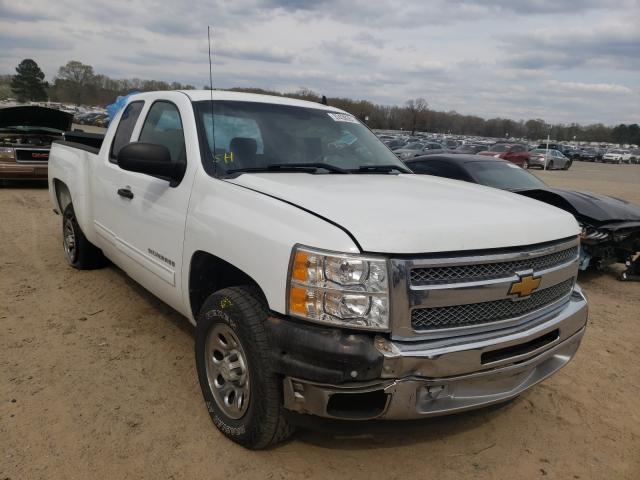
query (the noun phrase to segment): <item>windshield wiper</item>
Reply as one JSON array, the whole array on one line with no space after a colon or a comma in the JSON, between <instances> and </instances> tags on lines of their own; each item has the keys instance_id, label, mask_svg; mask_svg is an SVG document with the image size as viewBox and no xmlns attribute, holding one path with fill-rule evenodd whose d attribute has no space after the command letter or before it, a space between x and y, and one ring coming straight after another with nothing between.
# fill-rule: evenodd
<instances>
[{"instance_id":1,"label":"windshield wiper","mask_svg":"<svg viewBox=\"0 0 640 480\"><path fill-rule=\"evenodd\" d=\"M227 174L238 173L280 172L299 172L314 173L323 168L331 173L348 174L352 172L326 163L302 163L281 163L271 164L261 167L252 167L232 169L226 171Z\"/></svg>"},{"instance_id":2,"label":"windshield wiper","mask_svg":"<svg viewBox=\"0 0 640 480\"><path fill-rule=\"evenodd\" d=\"M397 165L367 165L359 167L358 169L352 170L353 172L370 173L390 173L394 171L397 171L401 173L412 173L410 170Z\"/></svg>"}]
</instances>

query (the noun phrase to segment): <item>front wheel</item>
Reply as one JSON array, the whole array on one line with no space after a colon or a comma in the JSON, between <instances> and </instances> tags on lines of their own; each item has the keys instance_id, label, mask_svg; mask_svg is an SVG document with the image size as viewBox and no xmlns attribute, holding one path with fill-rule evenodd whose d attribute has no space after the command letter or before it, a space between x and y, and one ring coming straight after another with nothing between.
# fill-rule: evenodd
<instances>
[{"instance_id":1,"label":"front wheel","mask_svg":"<svg viewBox=\"0 0 640 480\"><path fill-rule=\"evenodd\" d=\"M262 449L284 440L292 434L293 430L284 417L281 380L274 371L267 334L264 326L267 316L267 309L258 290L250 285L223 289L213 294L205 301L198 318L195 349L198 378L206 405L213 422L222 433L235 442L249 449Z\"/></svg>"},{"instance_id":2,"label":"front wheel","mask_svg":"<svg viewBox=\"0 0 640 480\"><path fill-rule=\"evenodd\" d=\"M549 170L553 169L554 163L552 160L550 161L549 161L547 165L547 169Z\"/></svg>"},{"instance_id":3,"label":"front wheel","mask_svg":"<svg viewBox=\"0 0 640 480\"><path fill-rule=\"evenodd\" d=\"M524 161L522 167L524 169L529 169L529 165L528 161Z\"/></svg>"}]
</instances>

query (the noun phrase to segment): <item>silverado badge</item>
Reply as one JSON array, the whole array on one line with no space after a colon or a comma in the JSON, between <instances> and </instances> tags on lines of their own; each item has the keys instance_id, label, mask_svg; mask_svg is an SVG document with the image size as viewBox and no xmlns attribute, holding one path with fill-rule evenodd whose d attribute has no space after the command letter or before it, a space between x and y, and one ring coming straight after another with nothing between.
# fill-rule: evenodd
<instances>
[{"instance_id":1,"label":"silverado badge","mask_svg":"<svg viewBox=\"0 0 640 480\"><path fill-rule=\"evenodd\" d=\"M521 298L527 297L540 286L541 278L536 278L532 275L528 275L526 276L521 276L519 281L512 283L509 292L510 295L517 295Z\"/></svg>"}]
</instances>

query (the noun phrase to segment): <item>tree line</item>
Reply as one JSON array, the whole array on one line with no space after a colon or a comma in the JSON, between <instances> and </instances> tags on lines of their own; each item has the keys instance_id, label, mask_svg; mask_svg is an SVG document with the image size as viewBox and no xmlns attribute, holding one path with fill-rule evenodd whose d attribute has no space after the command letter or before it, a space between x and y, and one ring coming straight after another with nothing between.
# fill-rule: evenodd
<instances>
[{"instance_id":1,"label":"tree line","mask_svg":"<svg viewBox=\"0 0 640 480\"><path fill-rule=\"evenodd\" d=\"M370 128L392 130L421 131L459 135L473 135L498 138L510 137L536 140L546 138L548 134L556 141L601 142L623 144L640 144L640 128L638 124L607 126L600 123L587 125L577 123L565 124L550 124L541 119L515 120L504 118L485 119L474 115L464 115L454 111L438 111L430 109L424 98L411 99L401 106L378 105L368 101L337 97L328 97L327 102L331 105L349 112L367 123ZM82 105L106 105L112 103L118 96L137 91L195 89L193 85L135 78L127 79L114 79L95 72L93 67L77 61L70 61L59 69L51 83L45 81L45 75L33 59L24 59L16 68L16 75L0 75L0 100L12 97L19 101L49 101ZM255 88L232 88L230 90L290 97L319 102L323 99L320 94L304 88L292 93L285 93Z\"/></svg>"}]
</instances>

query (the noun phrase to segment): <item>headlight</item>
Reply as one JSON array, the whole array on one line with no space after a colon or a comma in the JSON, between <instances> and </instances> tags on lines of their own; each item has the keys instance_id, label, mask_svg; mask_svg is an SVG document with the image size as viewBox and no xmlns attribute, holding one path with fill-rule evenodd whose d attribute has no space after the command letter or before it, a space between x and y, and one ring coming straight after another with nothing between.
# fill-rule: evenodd
<instances>
[{"instance_id":1,"label":"headlight","mask_svg":"<svg viewBox=\"0 0 640 480\"><path fill-rule=\"evenodd\" d=\"M13 160L14 158L14 148L2 147L0 149L0 160Z\"/></svg>"},{"instance_id":2,"label":"headlight","mask_svg":"<svg viewBox=\"0 0 640 480\"><path fill-rule=\"evenodd\" d=\"M382 331L389 329L389 308L387 266L386 259L356 255L325 252L303 247L297 247L293 250L289 275L288 290L288 314L315 322L351 328Z\"/></svg>"}]
</instances>

